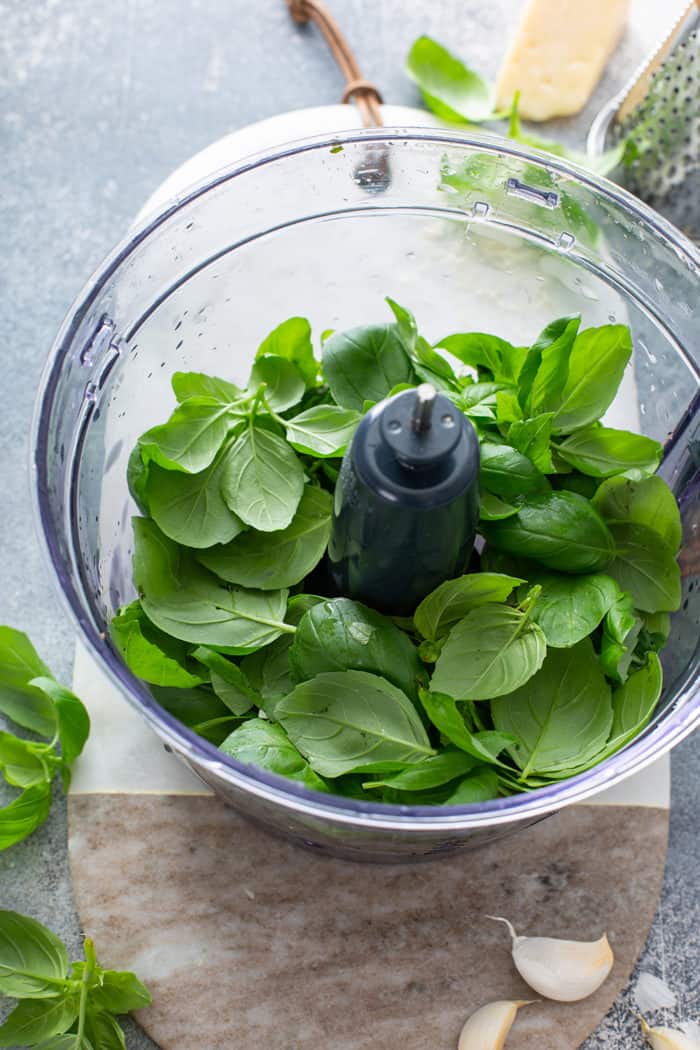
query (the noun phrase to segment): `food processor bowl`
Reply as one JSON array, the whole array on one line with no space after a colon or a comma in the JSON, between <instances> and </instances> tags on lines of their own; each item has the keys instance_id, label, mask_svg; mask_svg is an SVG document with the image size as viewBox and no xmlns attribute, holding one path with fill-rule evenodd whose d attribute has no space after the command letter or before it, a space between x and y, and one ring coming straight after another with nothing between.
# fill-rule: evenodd
<instances>
[{"instance_id":1,"label":"food processor bowl","mask_svg":"<svg viewBox=\"0 0 700 1050\"><path fill-rule=\"evenodd\" d=\"M299 141L212 175L142 222L102 265L72 307L51 352L39 393L33 440L34 486L39 523L50 564L82 642L148 724L214 791L247 817L302 844L357 859L389 860L442 854L495 839L566 805L584 800L644 768L688 734L700 719L700 698L697 687L700 548L697 309L698 253L678 231L623 190L559 159L490 137L435 130L377 129ZM667 445L662 472L679 499L683 520L683 600L664 651L665 689L655 717L639 739L586 773L532 792L467 806L431 807L389 805L319 794L269 772L241 764L180 724L157 703L146 685L131 674L110 642L107 624L116 610L134 597L131 569L133 504L126 485L127 458L140 433L166 417L174 403L169 381L174 370L202 370L244 383L258 345L270 330L291 314L309 317L318 343L321 331L391 319L382 300L388 295L415 311L421 331L432 341L456 331L489 331L523 345L554 317L581 311L584 327L615 322L630 324L635 353L612 414Z\"/></svg>"}]
</instances>

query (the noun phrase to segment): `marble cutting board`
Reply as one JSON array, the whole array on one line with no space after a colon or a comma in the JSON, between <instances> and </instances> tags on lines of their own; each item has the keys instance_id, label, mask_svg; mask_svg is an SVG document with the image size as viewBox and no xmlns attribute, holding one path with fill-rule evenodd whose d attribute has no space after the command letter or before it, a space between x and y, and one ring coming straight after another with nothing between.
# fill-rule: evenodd
<instances>
[{"instance_id":1,"label":"marble cutting board","mask_svg":"<svg viewBox=\"0 0 700 1050\"><path fill-rule=\"evenodd\" d=\"M607 929L617 959L611 977L595 996L580 1005L538 1004L521 1012L510 1042L521 1050L573 1050L593 1031L627 981L656 909L666 854L669 796L669 758L587 804L572 807L517 835L473 853L431 863L374 867L317 857L259 831L223 805L158 740L81 648L77 651L74 686L90 708L94 731L76 771L69 801L69 845L76 900L85 932L107 948L112 965L136 970L154 991L154 1003L138 1019L163 1050L310 1050L332 1045L333 1050L452 1050L466 1016L478 1005L493 998L528 998L528 990L511 967L505 930L485 919L487 913L505 914L524 932L594 938ZM206 173L257 150L305 135L357 126L352 106L332 106L272 118L226 137L176 171L145 206L148 211ZM385 107L386 123L412 125L435 122L425 111ZM636 392L630 383L614 422L636 427Z\"/></svg>"}]
</instances>

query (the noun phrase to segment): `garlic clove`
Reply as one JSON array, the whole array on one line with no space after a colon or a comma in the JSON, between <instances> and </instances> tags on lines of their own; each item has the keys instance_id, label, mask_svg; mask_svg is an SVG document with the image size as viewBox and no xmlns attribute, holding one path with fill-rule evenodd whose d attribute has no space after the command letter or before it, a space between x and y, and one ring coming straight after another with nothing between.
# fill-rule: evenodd
<instances>
[{"instance_id":1,"label":"garlic clove","mask_svg":"<svg viewBox=\"0 0 700 1050\"><path fill-rule=\"evenodd\" d=\"M643 1033L651 1046L655 1050L700 1050L700 1040L692 1029L686 1032L666 1027L650 1027L643 1018L640 1018Z\"/></svg>"},{"instance_id":2,"label":"garlic clove","mask_svg":"<svg viewBox=\"0 0 700 1050\"><path fill-rule=\"evenodd\" d=\"M609 975L614 959L606 934L596 941L590 942L566 940L544 937L532 937L518 936L509 920L494 916L486 916L506 925L512 937L512 957L517 970L526 982L542 996L558 1001L571 1002L585 999L596 991Z\"/></svg>"},{"instance_id":3,"label":"garlic clove","mask_svg":"<svg viewBox=\"0 0 700 1050\"><path fill-rule=\"evenodd\" d=\"M528 1004L532 1001L494 1001L479 1008L467 1020L461 1032L458 1044L458 1050L502 1050L519 1008Z\"/></svg>"}]
</instances>

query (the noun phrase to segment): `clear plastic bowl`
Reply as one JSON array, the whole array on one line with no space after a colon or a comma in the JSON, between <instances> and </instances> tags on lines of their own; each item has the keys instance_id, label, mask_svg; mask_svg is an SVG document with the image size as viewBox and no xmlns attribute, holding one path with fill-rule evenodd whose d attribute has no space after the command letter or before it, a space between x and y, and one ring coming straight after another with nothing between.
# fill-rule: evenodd
<instances>
[{"instance_id":1,"label":"clear plastic bowl","mask_svg":"<svg viewBox=\"0 0 700 1050\"><path fill-rule=\"evenodd\" d=\"M568 804L581 801L637 772L687 735L700 719L700 700L696 680L699 613L698 480L697 253L678 231L617 187L546 155L527 152L501 140L422 129L355 132L300 142L214 175L147 220L108 257L71 309L51 352L39 395L34 434L35 491L40 527L54 573L79 634L90 652L157 734L223 798L251 819L307 845L351 857L382 860L440 854L494 839ZM387 318L385 294L412 308L429 339L462 330L491 331L523 344L554 317L581 310L585 326L617 321L632 326L635 356L614 411L667 445L662 472L680 499L684 521L683 602L663 656L667 684L656 716L640 739L587 773L531 793L461 807L404 807L319 795L263 770L240 764L177 723L126 668L109 642L107 627L114 610L131 599L131 503L126 484L127 457L140 432L166 416L173 403L169 377L176 369L195 369L245 380L256 347L269 330L290 314L309 316L315 332Z\"/></svg>"}]
</instances>

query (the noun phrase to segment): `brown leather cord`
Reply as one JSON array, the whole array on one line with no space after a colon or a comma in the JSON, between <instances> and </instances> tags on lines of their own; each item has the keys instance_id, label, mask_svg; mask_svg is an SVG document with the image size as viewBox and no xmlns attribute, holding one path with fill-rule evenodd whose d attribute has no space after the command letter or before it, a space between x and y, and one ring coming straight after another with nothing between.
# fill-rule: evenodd
<instances>
[{"instance_id":1,"label":"brown leather cord","mask_svg":"<svg viewBox=\"0 0 700 1050\"><path fill-rule=\"evenodd\" d=\"M358 107L364 127L381 127L383 123L380 106L382 102L382 98L377 88L363 77L353 53L350 48L337 23L321 0L286 0L293 19L301 25L311 21L317 25L325 39L346 81L346 86L342 98L343 103L353 100Z\"/></svg>"}]
</instances>

